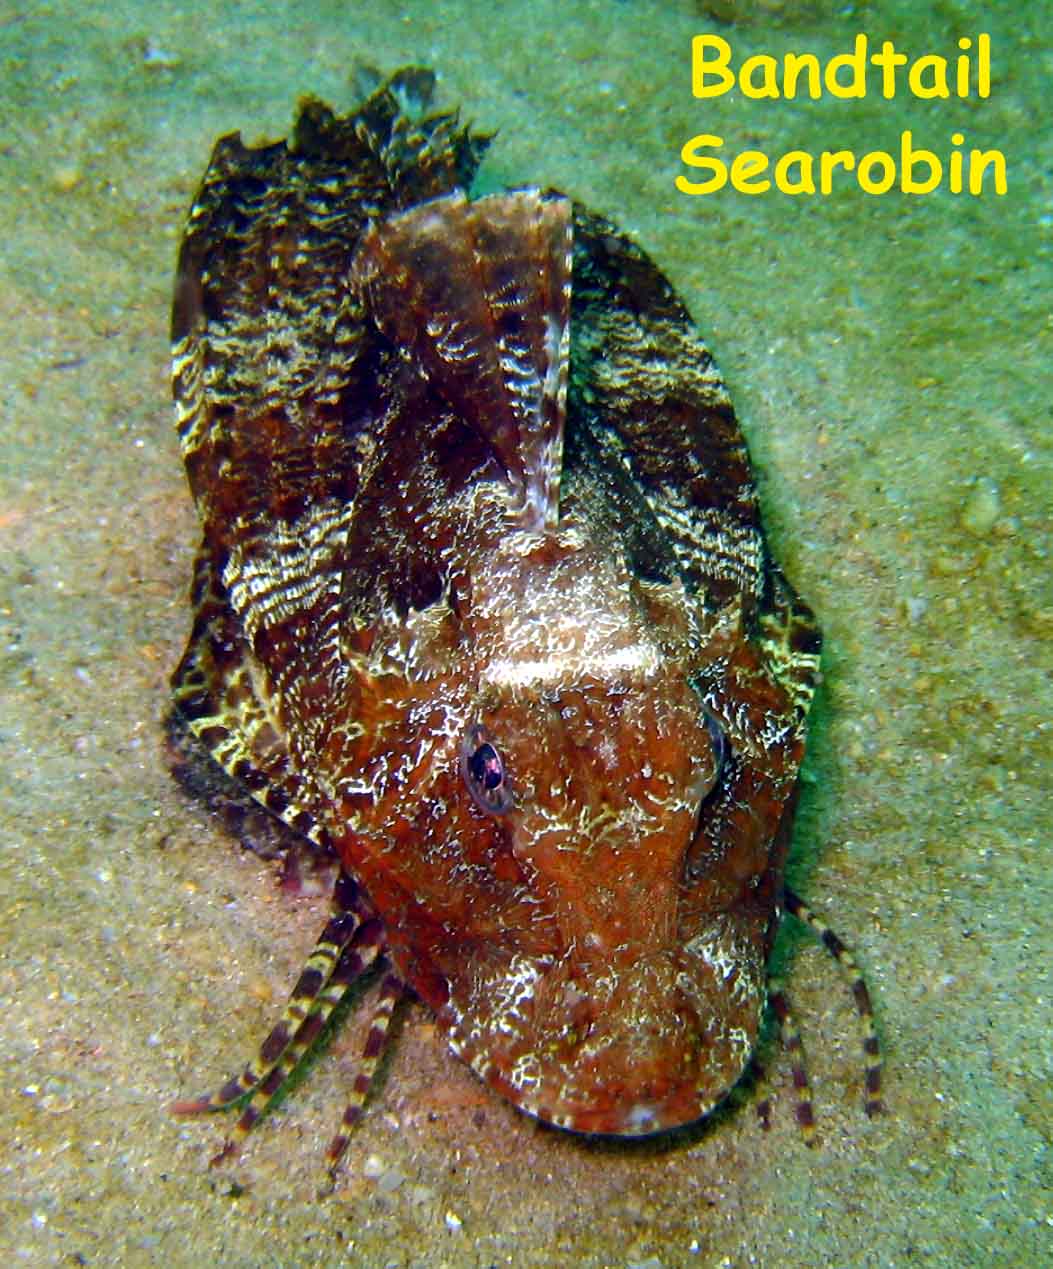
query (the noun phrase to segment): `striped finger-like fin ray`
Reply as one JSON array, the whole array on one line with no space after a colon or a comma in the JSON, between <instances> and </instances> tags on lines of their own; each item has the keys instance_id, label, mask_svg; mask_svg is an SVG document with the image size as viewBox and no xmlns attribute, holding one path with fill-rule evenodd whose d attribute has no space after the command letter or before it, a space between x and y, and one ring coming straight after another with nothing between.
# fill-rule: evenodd
<instances>
[{"instance_id":1,"label":"striped finger-like fin ray","mask_svg":"<svg viewBox=\"0 0 1053 1269\"><path fill-rule=\"evenodd\" d=\"M811 929L842 968L849 981L858 1017L864 1063L865 1111L872 1118L882 1112L881 1085L882 1060L869 991L862 973L851 952L834 931L827 926L790 888L784 890L784 906L789 913Z\"/></svg>"},{"instance_id":2,"label":"striped finger-like fin ray","mask_svg":"<svg viewBox=\"0 0 1053 1269\"><path fill-rule=\"evenodd\" d=\"M334 1172L348 1145L352 1131L360 1118L380 1060L385 1049L389 1028L394 1011L405 992L404 982L395 974L390 972L384 979L378 996L366 1041L349 1098L342 1117L339 1130L330 1143L326 1156L326 1163L330 1173Z\"/></svg>"},{"instance_id":3,"label":"striped finger-like fin ray","mask_svg":"<svg viewBox=\"0 0 1053 1269\"><path fill-rule=\"evenodd\" d=\"M341 872L333 891L332 914L302 970L281 1018L263 1043L255 1060L247 1065L243 1072L227 1081L215 1093L174 1106L175 1113L200 1113L223 1108L243 1098L270 1072L298 1037L304 1025L319 1006L322 996L346 954L350 962L365 948L378 948L382 942L382 928L365 903L358 885L347 873ZM375 957L375 950L358 970L359 975Z\"/></svg>"},{"instance_id":4,"label":"striped finger-like fin ray","mask_svg":"<svg viewBox=\"0 0 1053 1269\"><path fill-rule=\"evenodd\" d=\"M218 1162L234 1152L277 1094L303 1062L328 1020L350 989L375 962L384 945L383 925L366 908L353 881L344 873L337 882L336 899L338 909L327 924L301 972L282 1017L264 1041L255 1059L212 1094L171 1107L175 1114L199 1114L226 1108L252 1095L227 1144L213 1162Z\"/></svg>"},{"instance_id":5,"label":"striped finger-like fin ray","mask_svg":"<svg viewBox=\"0 0 1053 1269\"><path fill-rule=\"evenodd\" d=\"M354 984L376 960L381 950L380 939L367 937L357 946L346 948L339 958L327 983L314 1000L307 1015L280 1057L259 1081L222 1151L212 1161L216 1164L237 1153L249 1133L304 1062L335 1009L341 1004Z\"/></svg>"},{"instance_id":6,"label":"striped finger-like fin ray","mask_svg":"<svg viewBox=\"0 0 1053 1269\"><path fill-rule=\"evenodd\" d=\"M780 980L773 978L769 984L769 1000L778 1023L783 1046L791 1061L792 1079L796 1097L795 1116L807 1146L814 1144L815 1130L815 1118L802 1040L791 1005ZM770 1121L769 1101L765 1096L758 1107L758 1113L766 1127Z\"/></svg>"}]
</instances>

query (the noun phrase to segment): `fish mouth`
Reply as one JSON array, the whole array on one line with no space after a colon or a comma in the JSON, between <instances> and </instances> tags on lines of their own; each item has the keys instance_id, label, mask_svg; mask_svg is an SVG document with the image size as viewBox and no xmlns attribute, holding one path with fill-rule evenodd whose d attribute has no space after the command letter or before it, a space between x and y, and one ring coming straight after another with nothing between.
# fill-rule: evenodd
<instances>
[{"instance_id":1,"label":"fish mouth","mask_svg":"<svg viewBox=\"0 0 1053 1269\"><path fill-rule=\"evenodd\" d=\"M701 1086L688 1083L664 1095L652 1091L632 1098L613 1097L609 1089L598 1089L591 1099L569 1098L563 1090L557 1089L551 1105L542 1098L525 1098L517 1093L491 1064L485 1081L525 1113L549 1125L577 1134L618 1138L643 1138L674 1130L699 1121L725 1097L731 1086L725 1087L715 1096L710 1096L706 1082Z\"/></svg>"},{"instance_id":2,"label":"fish mouth","mask_svg":"<svg viewBox=\"0 0 1053 1269\"><path fill-rule=\"evenodd\" d=\"M601 1053L586 1064L546 1062L521 1054L510 1063L508 1053L493 1052L476 1056L470 1063L487 1084L525 1113L553 1126L576 1133L617 1137L647 1137L696 1122L721 1102L743 1073L752 1045L744 1034L738 1044L699 1051L693 1062L683 1062L684 1052L664 1047L657 1051L649 1073L626 1072L619 1054ZM534 1078L524 1087L523 1068L532 1070Z\"/></svg>"},{"instance_id":3,"label":"fish mouth","mask_svg":"<svg viewBox=\"0 0 1053 1269\"><path fill-rule=\"evenodd\" d=\"M514 958L505 977L463 1004L454 994L438 1014L452 1047L488 1085L522 1111L559 1128L577 1133L640 1138L694 1123L720 1103L743 1075L756 1039L764 1003L764 966L759 954L735 960L706 956L708 944L695 941L683 949L600 972L583 972L581 965L528 965Z\"/></svg>"}]
</instances>

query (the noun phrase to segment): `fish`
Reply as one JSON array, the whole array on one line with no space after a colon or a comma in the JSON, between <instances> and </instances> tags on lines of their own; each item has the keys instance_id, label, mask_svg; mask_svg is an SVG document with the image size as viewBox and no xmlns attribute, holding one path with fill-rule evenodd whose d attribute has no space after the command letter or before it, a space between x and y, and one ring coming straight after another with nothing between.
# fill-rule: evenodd
<instances>
[{"instance_id":1,"label":"fish","mask_svg":"<svg viewBox=\"0 0 1053 1269\"><path fill-rule=\"evenodd\" d=\"M560 192L530 186L471 197L472 179L491 139L432 106L434 73L410 66L382 81L347 115L305 98L289 140L248 148L237 133L219 139L188 216L179 254L172 315L172 379L180 446L203 533L194 568L191 636L172 681L175 708L209 757L336 872L330 918L261 1053L215 1093L174 1105L180 1114L241 1107L227 1158L298 1067L347 991L373 970L380 980L365 1049L328 1161L335 1168L360 1117L395 1005L409 993L430 1010L450 1047L494 1092L537 1120L578 1133L640 1137L693 1122L719 1106L747 1073L768 1002L787 1019L785 996L767 973L774 937L787 911L813 926L850 975L864 1035L867 1112L880 1108L880 1058L867 988L846 946L785 886L785 866L822 643L817 620L771 557L748 453L726 386L684 303L648 254L610 221ZM797 1118L813 1123L805 1078Z\"/></svg>"}]
</instances>

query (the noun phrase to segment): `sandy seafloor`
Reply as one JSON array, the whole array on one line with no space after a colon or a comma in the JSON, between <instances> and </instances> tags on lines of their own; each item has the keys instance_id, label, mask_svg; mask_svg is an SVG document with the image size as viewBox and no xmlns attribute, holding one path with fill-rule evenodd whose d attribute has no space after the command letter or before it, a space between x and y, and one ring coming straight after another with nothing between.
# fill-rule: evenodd
<instances>
[{"instance_id":1,"label":"sandy seafloor","mask_svg":"<svg viewBox=\"0 0 1053 1269\"><path fill-rule=\"evenodd\" d=\"M0 7L0 186L2 826L0 833L0 1262L7 1264L489 1266L1036 1265L1053 1261L1050 782L1053 771L1053 443L1051 437L1053 150L1048 124L1050 5L723 3L723 26L701 4L628 2L504 4L482 19L471 4L8 4ZM322 900L291 896L170 780L159 744L167 678L183 647L194 523L171 424L166 365L169 290L181 221L216 135L240 127L248 140L285 134L297 95L310 90L348 108L353 63L435 65L444 98L499 135L482 174L487 187L534 182L566 189L634 232L684 293L726 374L752 448L775 552L822 619L827 645L790 876L853 945L870 978L886 1057L887 1116L867 1123L849 999L831 961L807 938L784 945L815 1086L819 1143L807 1150L794 1124L786 1057L769 1054L778 1099L771 1133L762 1133L748 1101L686 1137L619 1149L545 1130L493 1098L447 1051L422 1008L410 1007L337 1191L319 1198L323 1155L363 1033L354 1019L233 1165L208 1170L225 1125L168 1118L164 1103L212 1085L262 1038L322 921ZM918 53L954 54L956 38L986 29L994 36L995 83L989 101L768 101L693 101L687 73L690 36L715 29L746 53L842 52L859 29ZM682 196L673 187L680 145L698 131L725 135L729 149L895 148L902 128L946 154L952 131L1008 154L1008 196L866 197L851 183L833 197Z\"/></svg>"}]
</instances>

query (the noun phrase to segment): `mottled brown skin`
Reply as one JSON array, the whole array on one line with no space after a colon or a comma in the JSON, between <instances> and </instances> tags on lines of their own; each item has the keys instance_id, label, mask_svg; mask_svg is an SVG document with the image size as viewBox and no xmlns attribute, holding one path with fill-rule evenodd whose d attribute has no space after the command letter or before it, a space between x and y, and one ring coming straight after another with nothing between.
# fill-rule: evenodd
<instances>
[{"instance_id":1,"label":"mottled brown skin","mask_svg":"<svg viewBox=\"0 0 1053 1269\"><path fill-rule=\"evenodd\" d=\"M195 584L196 625L175 682L177 704L214 757L273 811L337 858L356 887L357 921L379 920L383 955L433 1011L455 1050L504 1097L543 1120L580 1131L639 1135L691 1121L714 1107L742 1075L766 1001L766 961L781 912L783 867L819 647L817 626L767 555L745 447L722 382L685 309L650 259L609 224L560 196L527 189L469 203L463 193L485 144L447 117L413 111L430 86L424 71L402 71L346 120L308 103L292 143L247 151L236 137L220 141L191 214L180 260L173 324L175 390L184 455L204 531Z\"/></svg>"}]
</instances>

